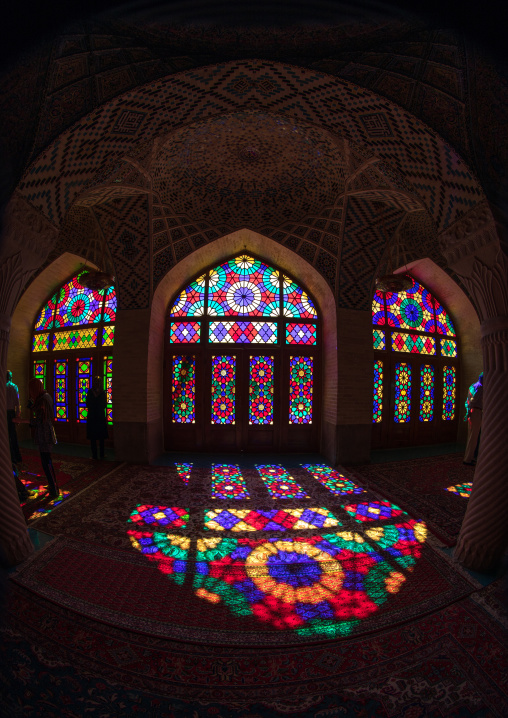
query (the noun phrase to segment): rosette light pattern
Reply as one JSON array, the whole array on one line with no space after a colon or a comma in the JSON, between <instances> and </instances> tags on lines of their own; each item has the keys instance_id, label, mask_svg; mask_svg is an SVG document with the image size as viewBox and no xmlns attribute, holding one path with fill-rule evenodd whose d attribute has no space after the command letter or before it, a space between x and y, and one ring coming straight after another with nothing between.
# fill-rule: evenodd
<instances>
[{"instance_id":1,"label":"rosette light pattern","mask_svg":"<svg viewBox=\"0 0 508 718\"><path fill-rule=\"evenodd\" d=\"M159 570L166 575L178 585L184 584L190 542L189 538L160 531L148 530L140 530L136 528L127 531L132 546L152 561L156 563Z\"/></svg>"},{"instance_id":2,"label":"rosette light pattern","mask_svg":"<svg viewBox=\"0 0 508 718\"><path fill-rule=\"evenodd\" d=\"M249 365L249 424L254 425L273 425L273 419L274 368L274 358L269 356L255 356L250 358Z\"/></svg>"},{"instance_id":3,"label":"rosette light pattern","mask_svg":"<svg viewBox=\"0 0 508 718\"><path fill-rule=\"evenodd\" d=\"M211 495L212 499L250 499L245 482L238 465L213 464L212 469L212 491Z\"/></svg>"},{"instance_id":4,"label":"rosette light pattern","mask_svg":"<svg viewBox=\"0 0 508 718\"><path fill-rule=\"evenodd\" d=\"M211 404L211 424L235 424L235 386L236 364L236 357L232 356L212 356L212 363Z\"/></svg>"},{"instance_id":5,"label":"rosette light pattern","mask_svg":"<svg viewBox=\"0 0 508 718\"><path fill-rule=\"evenodd\" d=\"M262 262L244 254L229 261L210 271L209 278L208 311L210 316L230 316L234 315L251 316L276 316L280 315L279 296L279 272Z\"/></svg>"},{"instance_id":6,"label":"rosette light pattern","mask_svg":"<svg viewBox=\"0 0 508 718\"><path fill-rule=\"evenodd\" d=\"M397 423L405 423L410 420L411 404L411 367L405 363L397 363L395 369L395 402L394 421Z\"/></svg>"},{"instance_id":7,"label":"rosette light pattern","mask_svg":"<svg viewBox=\"0 0 508 718\"><path fill-rule=\"evenodd\" d=\"M256 469L273 499L289 498L290 499L299 499L310 498L305 492L283 466L277 465L256 465Z\"/></svg>"},{"instance_id":8,"label":"rosette light pattern","mask_svg":"<svg viewBox=\"0 0 508 718\"><path fill-rule=\"evenodd\" d=\"M322 464L304 464L303 467L323 486L334 495L340 496L350 494L359 494L363 493L363 489L337 471L326 465Z\"/></svg>"},{"instance_id":9,"label":"rosette light pattern","mask_svg":"<svg viewBox=\"0 0 508 718\"><path fill-rule=\"evenodd\" d=\"M422 365L420 371L420 395L419 418L420 421L425 422L432 421L434 413L434 368L430 365Z\"/></svg>"},{"instance_id":10,"label":"rosette light pattern","mask_svg":"<svg viewBox=\"0 0 508 718\"><path fill-rule=\"evenodd\" d=\"M372 501L370 502L363 502L352 504L345 504L344 508L346 512L359 522L367 522L385 520L407 516L407 513L394 504L387 501Z\"/></svg>"},{"instance_id":11,"label":"rosette light pattern","mask_svg":"<svg viewBox=\"0 0 508 718\"><path fill-rule=\"evenodd\" d=\"M195 423L195 357L190 355L178 355L173 357L172 408L172 420L176 423Z\"/></svg>"},{"instance_id":12,"label":"rosette light pattern","mask_svg":"<svg viewBox=\"0 0 508 718\"><path fill-rule=\"evenodd\" d=\"M455 416L456 392L456 369L452 366L443 366L443 403L442 420L453 420Z\"/></svg>"},{"instance_id":13,"label":"rosette light pattern","mask_svg":"<svg viewBox=\"0 0 508 718\"><path fill-rule=\"evenodd\" d=\"M175 463L175 465L178 475L182 480L184 484L188 484L193 464L191 463Z\"/></svg>"},{"instance_id":14,"label":"rosette light pattern","mask_svg":"<svg viewBox=\"0 0 508 718\"><path fill-rule=\"evenodd\" d=\"M313 357L303 356L291 356L290 361L289 413L289 424L312 424L313 400Z\"/></svg>"}]
</instances>

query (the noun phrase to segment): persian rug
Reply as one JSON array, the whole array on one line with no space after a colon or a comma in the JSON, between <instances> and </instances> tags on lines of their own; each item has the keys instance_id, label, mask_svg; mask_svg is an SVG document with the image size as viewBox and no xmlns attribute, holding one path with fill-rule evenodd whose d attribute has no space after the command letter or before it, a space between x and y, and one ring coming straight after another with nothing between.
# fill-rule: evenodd
<instances>
[{"instance_id":1,"label":"persian rug","mask_svg":"<svg viewBox=\"0 0 508 718\"><path fill-rule=\"evenodd\" d=\"M501 623L468 598L403 625L377 633L319 644L269 648L221 647L167 640L146 634L131 632L94 620L45 599L13 584L4 612L6 621L1 629L0 661L5 668L0 683L5 715L44 718L76 718L85 714L107 718L133 714L154 718L177 716L236 718L269 718L276 715L322 718L328 716L402 718L441 718L448 715L463 718L502 718L508 714L508 636Z\"/></svg>"},{"instance_id":2,"label":"persian rug","mask_svg":"<svg viewBox=\"0 0 508 718\"><path fill-rule=\"evenodd\" d=\"M371 489L380 493L402 507L412 515L420 517L425 521L431 531L449 546L455 545L465 513L467 505L467 499L474 473L474 467L466 466L462 464L462 455L454 454L378 464L361 465L346 470Z\"/></svg>"},{"instance_id":3,"label":"persian rug","mask_svg":"<svg viewBox=\"0 0 508 718\"><path fill-rule=\"evenodd\" d=\"M22 449L23 461L26 467L19 475L20 479L31 492L31 496L26 502L22 503L22 510L29 526L36 520L47 515L64 501L75 495L95 481L119 466L121 462L97 461L80 457L53 455L53 465L55 469L60 495L54 500L50 499L47 489L47 480L42 469L38 450Z\"/></svg>"},{"instance_id":4,"label":"persian rug","mask_svg":"<svg viewBox=\"0 0 508 718\"><path fill-rule=\"evenodd\" d=\"M477 586L434 547L423 522L409 516L406 512L325 465L305 464L287 470L282 466L264 464L252 469L237 465L198 467L180 464L175 467L123 466L45 519L44 531L59 537L20 568L13 580L38 594L82 614L124 628L180 640L229 645L290 645L375 632L439 609L471 593Z\"/></svg>"}]
</instances>

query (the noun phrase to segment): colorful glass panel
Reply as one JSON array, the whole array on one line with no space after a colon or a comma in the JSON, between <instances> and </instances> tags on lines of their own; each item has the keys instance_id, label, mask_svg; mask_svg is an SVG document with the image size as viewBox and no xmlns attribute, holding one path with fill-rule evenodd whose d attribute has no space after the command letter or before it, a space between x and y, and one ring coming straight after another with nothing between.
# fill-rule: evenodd
<instances>
[{"instance_id":1,"label":"colorful glass panel","mask_svg":"<svg viewBox=\"0 0 508 718\"><path fill-rule=\"evenodd\" d=\"M434 368L430 365L422 365L420 372L420 395L419 418L421 422L433 421L434 409Z\"/></svg>"},{"instance_id":2,"label":"colorful glass panel","mask_svg":"<svg viewBox=\"0 0 508 718\"><path fill-rule=\"evenodd\" d=\"M184 584L190 542L190 538L156 531L141 531L132 529L127 531L131 542L132 546L145 555L148 559L157 563L159 570L179 585Z\"/></svg>"},{"instance_id":3,"label":"colorful glass panel","mask_svg":"<svg viewBox=\"0 0 508 718\"><path fill-rule=\"evenodd\" d=\"M257 470L266 487L272 498L277 499L305 499L309 497L288 472L281 465L256 465Z\"/></svg>"},{"instance_id":4,"label":"colorful glass panel","mask_svg":"<svg viewBox=\"0 0 508 718\"><path fill-rule=\"evenodd\" d=\"M63 360L55 360L54 365L54 403L55 421L69 421L68 406L68 364L67 359Z\"/></svg>"},{"instance_id":5,"label":"colorful glass panel","mask_svg":"<svg viewBox=\"0 0 508 718\"><path fill-rule=\"evenodd\" d=\"M102 346L105 347L109 346L113 346L114 342L115 325L107 325L102 328Z\"/></svg>"},{"instance_id":6,"label":"colorful glass panel","mask_svg":"<svg viewBox=\"0 0 508 718\"><path fill-rule=\"evenodd\" d=\"M455 367L449 366L443 366L443 404L442 419L446 421L453 420L455 416L456 392L456 371Z\"/></svg>"},{"instance_id":7,"label":"colorful glass panel","mask_svg":"<svg viewBox=\"0 0 508 718\"><path fill-rule=\"evenodd\" d=\"M386 324L385 314L384 307L384 301L383 294L379 291L375 290L372 306L372 312L373 324L378 325L382 325Z\"/></svg>"},{"instance_id":8,"label":"colorful glass panel","mask_svg":"<svg viewBox=\"0 0 508 718\"><path fill-rule=\"evenodd\" d=\"M314 304L306 292L288 277L283 275L282 289L283 315L288 318L303 319L309 318L310 319L317 318L317 312Z\"/></svg>"},{"instance_id":9,"label":"colorful glass panel","mask_svg":"<svg viewBox=\"0 0 508 718\"><path fill-rule=\"evenodd\" d=\"M98 331L96 328L82 328L59 332L55 332L53 336L53 349L56 351L71 349L82 349L96 347Z\"/></svg>"},{"instance_id":10,"label":"colorful glass panel","mask_svg":"<svg viewBox=\"0 0 508 718\"><path fill-rule=\"evenodd\" d=\"M55 328L67 327L87 324L98 323L101 318L101 310L103 299L100 291L92 290L83 287L79 282L79 276L74 277L60 289L56 306L54 322Z\"/></svg>"},{"instance_id":11,"label":"colorful glass panel","mask_svg":"<svg viewBox=\"0 0 508 718\"><path fill-rule=\"evenodd\" d=\"M39 379L42 383L45 390L46 388L46 360L33 361L33 377Z\"/></svg>"},{"instance_id":12,"label":"colorful glass panel","mask_svg":"<svg viewBox=\"0 0 508 718\"><path fill-rule=\"evenodd\" d=\"M131 514L127 522L140 526L144 525L162 527L166 529L185 529L189 518L189 509L177 507L173 507L146 505L139 504Z\"/></svg>"},{"instance_id":13,"label":"colorful glass panel","mask_svg":"<svg viewBox=\"0 0 508 718\"><path fill-rule=\"evenodd\" d=\"M434 299L435 312L436 320L436 330L439 334L452 337L456 336L455 330L452 322L447 312L438 301Z\"/></svg>"},{"instance_id":14,"label":"colorful glass panel","mask_svg":"<svg viewBox=\"0 0 508 718\"><path fill-rule=\"evenodd\" d=\"M178 355L173 357L172 409L173 423L195 423L195 357L188 355Z\"/></svg>"},{"instance_id":15,"label":"colorful glass panel","mask_svg":"<svg viewBox=\"0 0 508 718\"><path fill-rule=\"evenodd\" d=\"M114 286L112 286L104 290L100 290L99 294L104 295L103 321L107 323L111 322L115 322L116 316L117 305L117 301L116 292Z\"/></svg>"},{"instance_id":16,"label":"colorful glass panel","mask_svg":"<svg viewBox=\"0 0 508 718\"><path fill-rule=\"evenodd\" d=\"M171 322L170 327L170 343L199 343L200 339L200 330L201 326L200 322Z\"/></svg>"},{"instance_id":17,"label":"colorful glass panel","mask_svg":"<svg viewBox=\"0 0 508 718\"><path fill-rule=\"evenodd\" d=\"M42 333L33 335L32 351L36 352L49 351L49 333Z\"/></svg>"},{"instance_id":18,"label":"colorful glass panel","mask_svg":"<svg viewBox=\"0 0 508 718\"><path fill-rule=\"evenodd\" d=\"M226 530L234 532L249 531L282 531L302 529L317 529L338 527L342 525L333 514L325 508L308 508L260 510L242 509L230 509L205 510L205 529L210 530L222 531Z\"/></svg>"},{"instance_id":19,"label":"colorful glass panel","mask_svg":"<svg viewBox=\"0 0 508 718\"><path fill-rule=\"evenodd\" d=\"M53 324L54 312L56 304L56 299L57 295L55 294L47 303L41 310L36 320L34 328L35 331L44 330L49 330L53 329Z\"/></svg>"},{"instance_id":20,"label":"colorful glass panel","mask_svg":"<svg viewBox=\"0 0 508 718\"><path fill-rule=\"evenodd\" d=\"M373 423L378 423L382 421L383 390L383 363L380 359L374 362L374 381L373 404Z\"/></svg>"},{"instance_id":21,"label":"colorful glass panel","mask_svg":"<svg viewBox=\"0 0 508 718\"><path fill-rule=\"evenodd\" d=\"M397 363L395 369L395 404L394 421L397 423L405 423L410 420L411 402L411 367L405 363Z\"/></svg>"},{"instance_id":22,"label":"colorful glass panel","mask_svg":"<svg viewBox=\"0 0 508 718\"><path fill-rule=\"evenodd\" d=\"M289 413L289 424L312 424L313 384L313 358L305 356L290 356L290 363Z\"/></svg>"},{"instance_id":23,"label":"colorful glass panel","mask_svg":"<svg viewBox=\"0 0 508 718\"><path fill-rule=\"evenodd\" d=\"M267 356L256 356L250 357L249 368L249 424L254 425L269 425L273 424L273 405L274 383L274 358Z\"/></svg>"},{"instance_id":24,"label":"colorful glass panel","mask_svg":"<svg viewBox=\"0 0 508 718\"><path fill-rule=\"evenodd\" d=\"M109 425L113 425L112 404L112 384L113 362L113 358L109 356L104 357L103 372L104 390L106 393L106 412L107 420Z\"/></svg>"},{"instance_id":25,"label":"colorful glass panel","mask_svg":"<svg viewBox=\"0 0 508 718\"><path fill-rule=\"evenodd\" d=\"M374 329L373 332L373 346L375 350L382 350L386 349L385 334L384 330Z\"/></svg>"},{"instance_id":26,"label":"colorful glass panel","mask_svg":"<svg viewBox=\"0 0 508 718\"><path fill-rule=\"evenodd\" d=\"M425 355L433 355L436 353L435 344L435 339L432 337L427 337L419 335L414 335L406 333L392 332L392 349L395 351L413 353L419 353Z\"/></svg>"},{"instance_id":27,"label":"colorful glass panel","mask_svg":"<svg viewBox=\"0 0 508 718\"><path fill-rule=\"evenodd\" d=\"M78 358L76 361L76 404L77 420L80 424L86 422L87 415L88 411L86 405L86 399L88 391L91 387L92 371L93 363L91 358Z\"/></svg>"},{"instance_id":28,"label":"colorful glass panel","mask_svg":"<svg viewBox=\"0 0 508 718\"><path fill-rule=\"evenodd\" d=\"M417 331L430 332L435 332L434 321L434 314L433 299L431 294L412 278L413 285L411 289L397 293L387 292L384 297L387 315L387 322L390 326L405 329L412 329Z\"/></svg>"},{"instance_id":29,"label":"colorful glass panel","mask_svg":"<svg viewBox=\"0 0 508 718\"><path fill-rule=\"evenodd\" d=\"M312 345L316 345L316 325L303 323L288 323L286 326L286 344Z\"/></svg>"},{"instance_id":30,"label":"colorful glass panel","mask_svg":"<svg viewBox=\"0 0 508 718\"><path fill-rule=\"evenodd\" d=\"M275 344L277 341L277 326L275 322L249 322L220 321L209 323L209 339L210 343L266 343Z\"/></svg>"},{"instance_id":31,"label":"colorful glass panel","mask_svg":"<svg viewBox=\"0 0 508 718\"><path fill-rule=\"evenodd\" d=\"M191 472L193 464L189 463L176 463L175 465L178 475L182 480L184 484L188 484L189 482Z\"/></svg>"},{"instance_id":32,"label":"colorful glass panel","mask_svg":"<svg viewBox=\"0 0 508 718\"><path fill-rule=\"evenodd\" d=\"M356 520L360 522L365 522L378 521L407 516L407 513L394 504L387 501L374 501L370 502L364 502L356 504L348 504L344 505L344 510Z\"/></svg>"},{"instance_id":33,"label":"colorful glass panel","mask_svg":"<svg viewBox=\"0 0 508 718\"><path fill-rule=\"evenodd\" d=\"M236 357L232 356L212 356L212 363L211 410L211 424L235 424L235 389L236 367Z\"/></svg>"},{"instance_id":34,"label":"colorful glass panel","mask_svg":"<svg viewBox=\"0 0 508 718\"><path fill-rule=\"evenodd\" d=\"M280 312L279 298L280 294L279 274L277 270L249 256L244 254L219 266L209 272L208 312L210 316L229 316L233 315L254 316L278 316Z\"/></svg>"},{"instance_id":35,"label":"colorful glass panel","mask_svg":"<svg viewBox=\"0 0 508 718\"><path fill-rule=\"evenodd\" d=\"M457 356L457 344L455 340L451 339L440 339L441 351L441 355L447 357L453 358Z\"/></svg>"},{"instance_id":36,"label":"colorful glass panel","mask_svg":"<svg viewBox=\"0 0 508 718\"><path fill-rule=\"evenodd\" d=\"M199 316L203 315L205 311L205 290L206 274L204 274L193 282L184 290L179 295L171 308L170 315L176 317Z\"/></svg>"},{"instance_id":37,"label":"colorful glass panel","mask_svg":"<svg viewBox=\"0 0 508 718\"><path fill-rule=\"evenodd\" d=\"M462 497L469 498L471 494L472 488L472 482L467 482L460 484L451 486L446 488L445 490L456 494Z\"/></svg>"},{"instance_id":38,"label":"colorful glass panel","mask_svg":"<svg viewBox=\"0 0 508 718\"><path fill-rule=\"evenodd\" d=\"M339 496L350 494L359 494L363 493L363 489L355 484L337 471L326 465L312 464L304 464L303 467L322 485L333 494Z\"/></svg>"},{"instance_id":39,"label":"colorful glass panel","mask_svg":"<svg viewBox=\"0 0 508 718\"><path fill-rule=\"evenodd\" d=\"M245 482L238 465L213 464L212 469L212 491L211 495L212 499L250 499Z\"/></svg>"}]
</instances>

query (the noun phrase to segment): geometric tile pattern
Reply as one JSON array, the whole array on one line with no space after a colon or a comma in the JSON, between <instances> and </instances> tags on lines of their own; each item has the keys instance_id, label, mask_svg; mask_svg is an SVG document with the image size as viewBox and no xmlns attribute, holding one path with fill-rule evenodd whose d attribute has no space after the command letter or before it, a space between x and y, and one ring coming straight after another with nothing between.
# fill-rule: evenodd
<instances>
[{"instance_id":1,"label":"geometric tile pattern","mask_svg":"<svg viewBox=\"0 0 508 718\"><path fill-rule=\"evenodd\" d=\"M297 509L280 509L262 510L240 509L220 509L205 511L205 529L222 531L229 530L236 532L241 531L285 531L289 529L307 529L340 526L340 522L325 508L299 508Z\"/></svg>"}]
</instances>

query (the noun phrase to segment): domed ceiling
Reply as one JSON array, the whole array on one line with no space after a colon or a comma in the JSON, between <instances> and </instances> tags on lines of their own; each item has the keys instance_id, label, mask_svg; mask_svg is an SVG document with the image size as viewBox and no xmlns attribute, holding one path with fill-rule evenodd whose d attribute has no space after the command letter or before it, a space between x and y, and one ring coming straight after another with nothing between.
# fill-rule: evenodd
<instances>
[{"instance_id":1,"label":"domed ceiling","mask_svg":"<svg viewBox=\"0 0 508 718\"><path fill-rule=\"evenodd\" d=\"M345 179L345 163L341 140L336 140L326 131L278 116L259 113L240 113L197 123L175 132L162 148L151 168L154 189L158 192L163 203L171 206L177 214L185 214L194 220L202 219L215 224L226 224L234 227L271 225L277 226L289 219L297 221L331 204L343 190Z\"/></svg>"}]
</instances>

